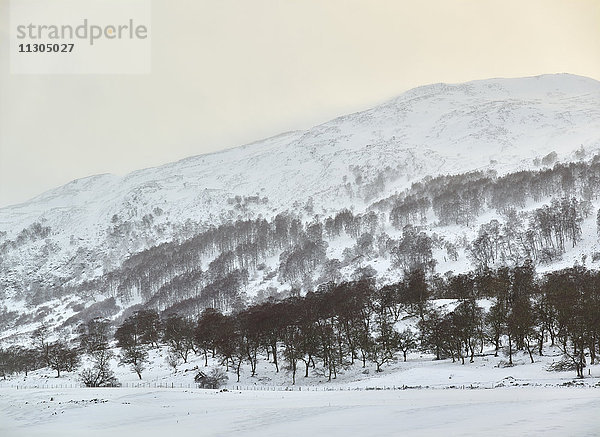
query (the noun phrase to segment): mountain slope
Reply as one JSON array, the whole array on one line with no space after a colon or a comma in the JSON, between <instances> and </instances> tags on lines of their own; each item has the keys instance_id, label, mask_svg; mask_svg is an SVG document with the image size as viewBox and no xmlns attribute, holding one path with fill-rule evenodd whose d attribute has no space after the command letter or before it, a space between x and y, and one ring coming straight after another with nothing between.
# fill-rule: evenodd
<instances>
[{"instance_id":1,"label":"mountain slope","mask_svg":"<svg viewBox=\"0 0 600 437\"><path fill-rule=\"evenodd\" d=\"M600 148L600 82L577 76L561 74L517 79L491 79L455 85L437 84L417 88L372 109L341 117L308 130L288 133L218 153L197 156L159 167L136 171L125 176L101 175L81 179L47 192L25 203L0 209L0 285L10 297L32 288L92 279L117 267L132 254L159 243L186 238L210 226L238 218L270 217L287 210L318 214L331 213L348 206L360 212L370 203L402 190L423 177L488 168L504 173L534 166L533 160L555 151L561 160L573 160L576 151L582 147L588 154ZM132 232L130 224L138 225Z\"/></svg>"}]
</instances>

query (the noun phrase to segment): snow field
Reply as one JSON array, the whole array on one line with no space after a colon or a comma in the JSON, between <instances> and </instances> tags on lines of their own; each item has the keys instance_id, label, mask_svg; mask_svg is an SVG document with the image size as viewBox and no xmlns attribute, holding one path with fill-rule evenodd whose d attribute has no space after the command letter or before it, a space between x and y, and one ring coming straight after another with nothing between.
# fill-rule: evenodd
<instances>
[{"instance_id":1,"label":"snow field","mask_svg":"<svg viewBox=\"0 0 600 437\"><path fill-rule=\"evenodd\" d=\"M505 435L566 435L591 436L600 434L600 390L588 388L527 388L521 387L489 390L431 390L283 392L149 389L73 389L67 390L45 389L28 390L0 389L0 435L7 437L136 436L152 437L169 435L186 436L297 436L318 435L343 436L432 435L494 436Z\"/></svg>"}]
</instances>

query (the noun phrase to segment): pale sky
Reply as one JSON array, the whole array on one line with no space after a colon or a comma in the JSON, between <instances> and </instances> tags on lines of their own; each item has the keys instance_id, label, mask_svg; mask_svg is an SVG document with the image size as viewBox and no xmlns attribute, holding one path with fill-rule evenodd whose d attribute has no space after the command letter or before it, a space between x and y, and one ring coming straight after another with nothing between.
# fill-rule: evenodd
<instances>
[{"instance_id":1,"label":"pale sky","mask_svg":"<svg viewBox=\"0 0 600 437\"><path fill-rule=\"evenodd\" d=\"M7 31L8 0L0 0L0 206L22 202L44 191L78 178L100 173L119 174L249 142L290 130L304 129L343 114L371 107L416 86L438 82L452 83L495 77L515 77L564 72L600 79L600 0L211 0L152 0L152 73L148 75L10 75L8 62Z\"/></svg>"}]
</instances>

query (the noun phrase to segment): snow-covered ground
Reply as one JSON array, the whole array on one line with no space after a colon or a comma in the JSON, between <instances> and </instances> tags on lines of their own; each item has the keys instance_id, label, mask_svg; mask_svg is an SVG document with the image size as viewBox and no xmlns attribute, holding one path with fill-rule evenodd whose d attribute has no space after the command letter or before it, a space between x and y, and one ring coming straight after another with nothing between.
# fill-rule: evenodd
<instances>
[{"instance_id":1,"label":"snow-covered ground","mask_svg":"<svg viewBox=\"0 0 600 437\"><path fill-rule=\"evenodd\" d=\"M464 365L449 359L436 361L432 355L416 352L410 353L406 362L402 362L402 353L397 355L398 361L384 364L380 373L376 373L374 364L367 361L365 369L358 359L354 364L339 369L337 378L329 380L320 362L315 368L309 368L309 377L304 376L305 367L302 361L298 362L295 389L325 390L416 387L437 388L471 387L484 389L511 386L561 387L574 385L600 388L600 364L588 365L585 370L585 379L577 380L575 371L547 371L548 367L562 358L558 348L545 346L543 356L534 355L535 363L531 364L527 352L520 351L513 353L513 367L506 366L508 359L502 352L496 358L491 350L485 350L484 354L475 356L473 364L466 357ZM167 346L150 352L150 362L142 374L142 381L127 366L117 366L117 359L112 359L111 366L119 382L126 388L134 386L154 387L195 388L194 377L198 371L208 372L211 368L219 366L219 362L210 358L205 368L203 355L191 355L187 363L180 362L175 371L165 362L168 355ZM239 383L233 369L229 369L227 387L231 389L292 389L292 375L287 369L282 357L280 357L280 371L276 373L274 364L263 356L258 362L256 375L252 377L248 363L242 366ZM32 371L26 376L19 374L0 381L0 388L72 388L81 386L80 371L92 365L84 360L80 367L72 372L62 372L60 378L56 378L56 372L48 368Z\"/></svg>"},{"instance_id":2,"label":"snow-covered ground","mask_svg":"<svg viewBox=\"0 0 600 437\"><path fill-rule=\"evenodd\" d=\"M600 434L600 390L588 388L521 388L485 390L306 391L298 392L262 391L231 391L172 389L0 389L0 435L5 437L138 436L267 436L386 436L401 435L494 436L507 435L594 436Z\"/></svg>"}]
</instances>

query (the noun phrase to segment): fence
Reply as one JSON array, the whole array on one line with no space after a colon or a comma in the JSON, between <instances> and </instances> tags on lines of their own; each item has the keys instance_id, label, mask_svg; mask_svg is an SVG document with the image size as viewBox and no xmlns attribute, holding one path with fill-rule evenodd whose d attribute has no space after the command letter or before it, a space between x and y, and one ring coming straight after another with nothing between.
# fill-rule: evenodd
<instances>
[{"instance_id":1,"label":"fence","mask_svg":"<svg viewBox=\"0 0 600 437\"><path fill-rule=\"evenodd\" d=\"M407 390L418 389L491 389L504 387L504 385L495 383L491 383L486 385L448 385L434 386L383 386L361 387L335 386L326 386L322 385L306 386L252 385L232 385L222 388L222 390L235 391L246 391L303 392L361 391ZM204 390L198 384L192 383L176 383L136 382L134 383L123 383L118 387L110 387L114 388L166 389L197 389ZM0 388L23 389L64 389L87 388L83 383L64 383L62 384L0 384Z\"/></svg>"},{"instance_id":2,"label":"fence","mask_svg":"<svg viewBox=\"0 0 600 437\"><path fill-rule=\"evenodd\" d=\"M440 385L410 386L404 385L352 387L340 385L315 385L311 386L289 385L250 385L234 384L222 388L222 390L235 391L246 391L303 392L360 391L405 390L424 389L433 390L456 389L462 390L493 389L515 386L528 387L563 387L600 388L600 382L595 378L586 384L581 381L574 382L571 378L558 384L524 382L512 384L504 381L472 384L454 385L438 384ZM112 388L169 389L188 389L211 390L215 389L203 389L196 383L150 382L127 382ZM27 384L10 383L9 381L0 382L0 388L23 389L64 389L87 388L83 383L37 384L33 383Z\"/></svg>"}]
</instances>

